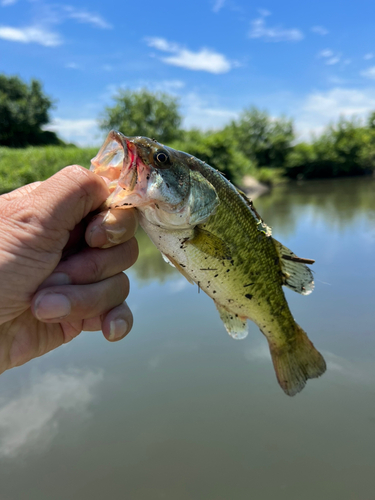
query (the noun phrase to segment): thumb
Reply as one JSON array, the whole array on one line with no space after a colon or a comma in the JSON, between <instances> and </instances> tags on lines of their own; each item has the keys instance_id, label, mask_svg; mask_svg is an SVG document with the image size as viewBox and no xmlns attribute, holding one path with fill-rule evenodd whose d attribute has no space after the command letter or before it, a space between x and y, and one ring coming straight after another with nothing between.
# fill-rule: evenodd
<instances>
[{"instance_id":1,"label":"thumb","mask_svg":"<svg viewBox=\"0 0 375 500\"><path fill-rule=\"evenodd\" d=\"M47 228L71 231L89 212L98 208L109 195L109 192L105 182L101 177L77 165L73 165L63 169L42 183L28 195L33 198L33 206L37 211L41 219L43 226Z\"/></svg>"}]
</instances>

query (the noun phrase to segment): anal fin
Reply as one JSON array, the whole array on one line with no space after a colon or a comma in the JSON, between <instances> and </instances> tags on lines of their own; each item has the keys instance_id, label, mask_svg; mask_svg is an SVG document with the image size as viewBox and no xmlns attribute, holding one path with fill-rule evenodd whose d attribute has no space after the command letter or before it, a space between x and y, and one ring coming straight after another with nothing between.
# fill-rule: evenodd
<instances>
[{"instance_id":1,"label":"anal fin","mask_svg":"<svg viewBox=\"0 0 375 500\"><path fill-rule=\"evenodd\" d=\"M233 339L240 340L246 338L248 334L248 329L246 321L248 319L245 317L241 317L230 311L229 311L222 306L215 302L215 304L219 312L221 320L222 320L226 329L229 334Z\"/></svg>"}]
</instances>

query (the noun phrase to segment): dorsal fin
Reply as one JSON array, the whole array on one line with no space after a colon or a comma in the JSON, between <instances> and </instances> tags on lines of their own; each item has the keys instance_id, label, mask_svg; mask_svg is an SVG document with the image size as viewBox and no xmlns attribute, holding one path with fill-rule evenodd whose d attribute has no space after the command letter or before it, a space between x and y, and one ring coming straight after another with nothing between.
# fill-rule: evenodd
<instances>
[{"instance_id":1,"label":"dorsal fin","mask_svg":"<svg viewBox=\"0 0 375 500\"><path fill-rule=\"evenodd\" d=\"M275 245L279 256L284 279L284 285L296 292L305 295L310 294L314 288L314 281L312 271L304 264L308 263L311 264L315 262L310 259L302 259L298 257L289 249L276 240L274 238Z\"/></svg>"},{"instance_id":2,"label":"dorsal fin","mask_svg":"<svg viewBox=\"0 0 375 500\"><path fill-rule=\"evenodd\" d=\"M251 199L247 197L247 195L241 190L237 188L236 189L239 194L244 200L248 206L250 210L252 215L256 221L258 226L258 229L262 232L266 234L266 236L270 236L272 235L272 231L270 227L266 225L259 214L256 210Z\"/></svg>"}]
</instances>

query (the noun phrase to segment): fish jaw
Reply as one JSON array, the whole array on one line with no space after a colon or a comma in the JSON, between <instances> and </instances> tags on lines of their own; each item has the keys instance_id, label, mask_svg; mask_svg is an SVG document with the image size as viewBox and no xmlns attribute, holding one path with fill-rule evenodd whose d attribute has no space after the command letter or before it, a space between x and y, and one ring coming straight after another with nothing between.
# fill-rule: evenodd
<instances>
[{"instance_id":1,"label":"fish jaw","mask_svg":"<svg viewBox=\"0 0 375 500\"><path fill-rule=\"evenodd\" d=\"M91 165L90 170L99 175L105 180L111 193L110 197L105 202L107 208L120 208L124 209L139 206L145 204L146 196L150 174L150 170L142 161L139 157L136 146L130 139L119 132L112 131L108 134L107 138L95 157L91 161Z\"/></svg>"}]
</instances>

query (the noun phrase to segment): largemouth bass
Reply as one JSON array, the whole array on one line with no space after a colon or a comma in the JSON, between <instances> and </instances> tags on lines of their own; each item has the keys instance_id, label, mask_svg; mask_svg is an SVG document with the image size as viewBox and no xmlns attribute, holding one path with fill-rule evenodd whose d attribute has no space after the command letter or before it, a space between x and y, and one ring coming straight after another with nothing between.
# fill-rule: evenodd
<instances>
[{"instance_id":1,"label":"largemouth bass","mask_svg":"<svg viewBox=\"0 0 375 500\"><path fill-rule=\"evenodd\" d=\"M307 295L314 289L312 272L305 264L312 261L298 258L295 254L272 237L270 230L256 211L251 201L219 172L200 160L186 153L174 150L146 137L128 137L112 130L92 163L91 170L106 178L112 193L105 204L110 208L137 208L140 224L167 261L177 269L191 283L195 283L213 299L227 331L235 340L247 336L247 318L256 323L268 341L277 380L286 394L292 396L302 390L308 379L319 377L326 369L325 362L291 314L281 286L286 286L299 293Z\"/></svg>"}]
</instances>

